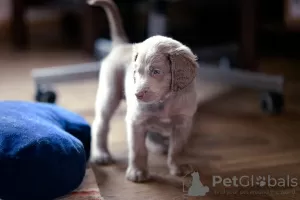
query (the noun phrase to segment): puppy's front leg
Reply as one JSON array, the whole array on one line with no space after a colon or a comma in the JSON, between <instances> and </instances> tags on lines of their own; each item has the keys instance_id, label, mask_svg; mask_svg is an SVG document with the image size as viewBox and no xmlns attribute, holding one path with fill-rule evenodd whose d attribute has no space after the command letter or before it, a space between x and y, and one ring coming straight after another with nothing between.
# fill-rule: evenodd
<instances>
[{"instance_id":1,"label":"puppy's front leg","mask_svg":"<svg viewBox=\"0 0 300 200\"><path fill-rule=\"evenodd\" d=\"M126 178L131 181L136 182L143 182L147 180L149 178L147 166L148 154L145 142L146 136L146 128L137 122L135 122L131 120L127 120L127 130L128 146L129 150L128 167L126 173Z\"/></svg>"},{"instance_id":2,"label":"puppy's front leg","mask_svg":"<svg viewBox=\"0 0 300 200\"><path fill-rule=\"evenodd\" d=\"M168 154L168 165L170 172L170 174L180 176L184 173L180 166L178 162L178 159L184 148L187 142L191 132L192 125L192 121L193 121L192 117L184 116L177 116L172 119L173 126L171 135L170 140L170 142Z\"/></svg>"}]
</instances>

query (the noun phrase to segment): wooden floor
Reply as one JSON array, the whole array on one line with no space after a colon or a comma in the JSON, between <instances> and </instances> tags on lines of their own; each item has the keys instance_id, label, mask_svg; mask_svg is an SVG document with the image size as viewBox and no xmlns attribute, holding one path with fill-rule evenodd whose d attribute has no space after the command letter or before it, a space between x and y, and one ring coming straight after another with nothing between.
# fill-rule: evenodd
<instances>
[{"instance_id":1,"label":"wooden floor","mask_svg":"<svg viewBox=\"0 0 300 200\"><path fill-rule=\"evenodd\" d=\"M193 131L193 136L186 155L183 160L191 166L194 170L199 172L202 184L208 186L210 190L205 197L190 198L188 199L223 200L239 199L244 200L285 200L291 199L300 200L300 187L283 187L283 180L288 181L294 178L300 179L300 78L300 73L296 63L282 59L271 60L265 58L261 63L263 70L269 73L284 73L288 78L285 91L286 109L281 116L267 116L260 112L259 105L259 93L256 91L237 89L222 93L227 88L211 83L201 83L199 90L202 98ZM124 175L126 169L127 149L124 121L125 108L123 103L111 122L110 148L117 161L116 165L101 167L94 167L101 192L106 200L182 200L187 191L191 178L190 174L180 178L168 175L165 156L150 154L150 172L153 178L152 182L141 184L135 184L125 180ZM34 86L30 76L30 69L37 67L43 67L84 62L91 59L76 51L45 51L35 50L25 53L15 53L3 47L0 51L0 99L32 100L34 92ZM56 85L59 96L58 104L83 115L90 123L93 118L93 112L94 100L97 84L96 80L86 80L72 83ZM246 177L254 177L253 186L244 188L239 183L238 187L230 187L226 188L220 184L213 187L212 180L214 176L222 177L227 184L235 176L245 184ZM257 176L273 178L269 184L274 184L274 177L278 182L276 187L259 187L256 183Z\"/></svg>"}]
</instances>

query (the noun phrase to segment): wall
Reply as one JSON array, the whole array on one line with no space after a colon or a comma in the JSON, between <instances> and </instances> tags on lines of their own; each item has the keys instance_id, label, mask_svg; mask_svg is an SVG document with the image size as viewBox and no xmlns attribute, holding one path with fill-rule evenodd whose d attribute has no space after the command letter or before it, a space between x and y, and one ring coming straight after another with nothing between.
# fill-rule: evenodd
<instances>
[{"instance_id":1,"label":"wall","mask_svg":"<svg viewBox=\"0 0 300 200\"><path fill-rule=\"evenodd\" d=\"M55 23L59 17L59 13L52 10L47 10L44 9L40 10L29 10L26 16L27 20L29 23L30 29L34 29L37 26L42 26ZM10 1L12 0L0 0L0 39L5 39L8 37L9 33L9 29L10 11Z\"/></svg>"},{"instance_id":2,"label":"wall","mask_svg":"<svg viewBox=\"0 0 300 200\"><path fill-rule=\"evenodd\" d=\"M9 17L10 4L9 1L11 0L0 0L0 22L2 22L8 19Z\"/></svg>"},{"instance_id":3,"label":"wall","mask_svg":"<svg viewBox=\"0 0 300 200\"><path fill-rule=\"evenodd\" d=\"M55 12L50 10L44 10L44 9L39 11L35 10L29 10L28 14L27 12L27 17L29 21L30 22L39 21L53 18L55 16ZM1 22L9 20L10 14L10 0L0 0L0 22Z\"/></svg>"}]
</instances>

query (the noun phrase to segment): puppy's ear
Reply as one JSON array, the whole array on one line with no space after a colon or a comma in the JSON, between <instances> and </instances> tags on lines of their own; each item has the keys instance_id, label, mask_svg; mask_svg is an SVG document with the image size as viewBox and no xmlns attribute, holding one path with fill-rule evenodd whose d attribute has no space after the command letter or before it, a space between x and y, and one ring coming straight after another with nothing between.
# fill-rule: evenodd
<instances>
[{"instance_id":1,"label":"puppy's ear","mask_svg":"<svg viewBox=\"0 0 300 200\"><path fill-rule=\"evenodd\" d=\"M169 52L168 57L171 66L172 80L171 86L171 90L175 92L179 91L185 88L190 84L191 84L196 76L198 64L197 63L197 58L191 51L188 47L184 46L183 46Z\"/></svg>"}]
</instances>

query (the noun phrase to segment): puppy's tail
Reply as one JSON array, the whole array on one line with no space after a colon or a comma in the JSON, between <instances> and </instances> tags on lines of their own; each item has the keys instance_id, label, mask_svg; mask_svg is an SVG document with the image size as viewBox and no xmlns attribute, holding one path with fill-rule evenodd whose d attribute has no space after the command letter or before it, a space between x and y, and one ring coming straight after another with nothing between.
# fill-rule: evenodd
<instances>
[{"instance_id":1,"label":"puppy's tail","mask_svg":"<svg viewBox=\"0 0 300 200\"><path fill-rule=\"evenodd\" d=\"M102 6L108 18L110 33L113 45L114 46L128 42L128 38L127 37L124 29L122 20L119 9L113 0L88 0L87 4L94 6Z\"/></svg>"}]
</instances>

